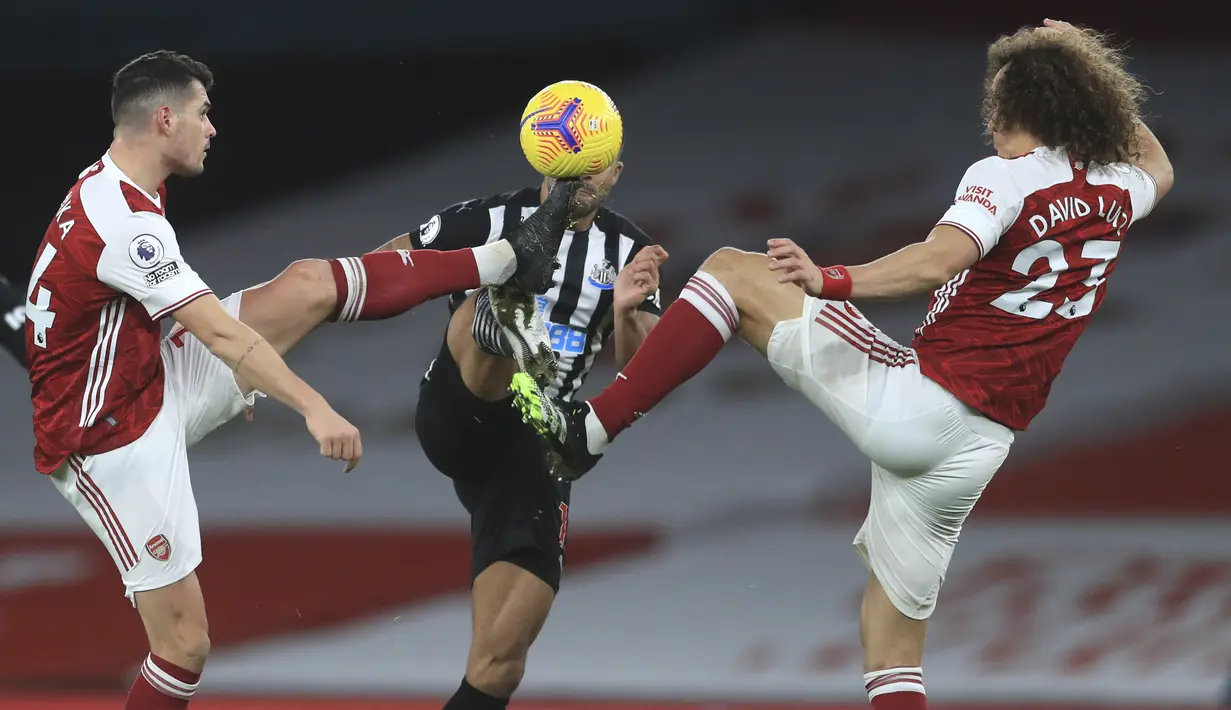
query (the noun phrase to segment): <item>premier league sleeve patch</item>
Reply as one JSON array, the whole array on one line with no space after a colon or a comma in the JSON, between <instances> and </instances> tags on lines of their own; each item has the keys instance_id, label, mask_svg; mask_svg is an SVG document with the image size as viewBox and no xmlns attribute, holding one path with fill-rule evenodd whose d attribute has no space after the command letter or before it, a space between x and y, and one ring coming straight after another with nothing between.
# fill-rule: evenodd
<instances>
[{"instance_id":1,"label":"premier league sleeve patch","mask_svg":"<svg viewBox=\"0 0 1231 710\"><path fill-rule=\"evenodd\" d=\"M162 261L164 254L164 247L161 241L155 236L151 234L141 234L134 238L129 244L129 256L134 265L142 269L151 269L155 267Z\"/></svg>"}]
</instances>

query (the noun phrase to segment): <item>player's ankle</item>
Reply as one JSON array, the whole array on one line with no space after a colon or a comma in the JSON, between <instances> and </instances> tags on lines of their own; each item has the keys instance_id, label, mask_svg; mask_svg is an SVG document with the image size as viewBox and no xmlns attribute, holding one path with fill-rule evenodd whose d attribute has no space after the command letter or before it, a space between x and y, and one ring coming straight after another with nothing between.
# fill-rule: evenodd
<instances>
[{"instance_id":1,"label":"player's ankle","mask_svg":"<svg viewBox=\"0 0 1231 710\"><path fill-rule=\"evenodd\" d=\"M512 277L516 270L517 264L516 254L511 244L505 240L498 240L490 243L472 249L478 271L481 284L485 286L502 284Z\"/></svg>"},{"instance_id":2,"label":"player's ankle","mask_svg":"<svg viewBox=\"0 0 1231 710\"><path fill-rule=\"evenodd\" d=\"M507 707L512 691L507 695L501 696L481 689L472 684L469 678L464 677L461 684L455 693L445 705L443 710L503 710ZM482 682L476 679L476 683Z\"/></svg>"},{"instance_id":3,"label":"player's ankle","mask_svg":"<svg viewBox=\"0 0 1231 710\"><path fill-rule=\"evenodd\" d=\"M592 405L587 405L587 410L585 416L585 433L588 452L592 455L600 455L614 436L609 434L605 426Z\"/></svg>"}]
</instances>

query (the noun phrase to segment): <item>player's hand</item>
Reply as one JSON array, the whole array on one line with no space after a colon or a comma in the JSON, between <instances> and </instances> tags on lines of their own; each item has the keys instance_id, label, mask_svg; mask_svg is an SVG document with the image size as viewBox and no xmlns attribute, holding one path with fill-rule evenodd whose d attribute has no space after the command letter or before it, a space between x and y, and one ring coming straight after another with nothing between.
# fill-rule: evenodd
<instances>
[{"instance_id":1,"label":"player's hand","mask_svg":"<svg viewBox=\"0 0 1231 710\"><path fill-rule=\"evenodd\" d=\"M331 459L346 461L347 465L344 471L349 472L355 468L362 454L362 445L359 431L327 405L306 415L306 423L310 432L319 444L321 455Z\"/></svg>"},{"instance_id":2,"label":"player's hand","mask_svg":"<svg viewBox=\"0 0 1231 710\"><path fill-rule=\"evenodd\" d=\"M767 252L769 270L777 272L778 283L796 283L809 295L819 297L822 289L824 278L820 268L814 264L803 249L789 239L769 239Z\"/></svg>"},{"instance_id":3,"label":"player's hand","mask_svg":"<svg viewBox=\"0 0 1231 710\"><path fill-rule=\"evenodd\" d=\"M614 285L614 294L613 305L617 312L626 312L634 310L659 289L660 281L659 267L670 257L662 246L652 245L640 250L629 264L619 272Z\"/></svg>"},{"instance_id":4,"label":"player's hand","mask_svg":"<svg viewBox=\"0 0 1231 710\"><path fill-rule=\"evenodd\" d=\"M1076 28L1070 23L1058 20L1048 19L1044 19L1043 24L1044 27L1061 30L1076 30Z\"/></svg>"}]
</instances>

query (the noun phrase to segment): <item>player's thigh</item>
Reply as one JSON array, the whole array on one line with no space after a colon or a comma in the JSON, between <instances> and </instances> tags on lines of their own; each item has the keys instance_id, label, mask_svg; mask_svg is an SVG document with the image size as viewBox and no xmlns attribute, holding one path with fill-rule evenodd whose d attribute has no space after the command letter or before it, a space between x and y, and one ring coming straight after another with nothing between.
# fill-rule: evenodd
<instances>
[{"instance_id":1,"label":"player's thigh","mask_svg":"<svg viewBox=\"0 0 1231 710\"><path fill-rule=\"evenodd\" d=\"M777 274L768 269L768 257L763 254L725 247L712 254L703 264L700 270L713 276L726 288L738 310L740 319L739 335L762 354L766 354L772 332L779 322L798 317L806 294L797 285L778 283Z\"/></svg>"},{"instance_id":2,"label":"player's thigh","mask_svg":"<svg viewBox=\"0 0 1231 710\"><path fill-rule=\"evenodd\" d=\"M936 470L916 476L902 476L873 463L871 496L868 514L854 541L854 546L897 610L910 619L925 620L932 614L962 527L981 494L1007 456L1009 445L972 433L957 452Z\"/></svg>"},{"instance_id":3,"label":"player's thigh","mask_svg":"<svg viewBox=\"0 0 1231 710\"><path fill-rule=\"evenodd\" d=\"M492 354L480 348L476 339L476 308L479 292L475 292L463 302L451 316L446 333L447 349L460 374L460 380L470 393L482 400L489 402L507 401L509 397L509 385L513 375L517 370L517 363L513 359ZM496 326L494 318L488 314L486 322Z\"/></svg>"},{"instance_id":4,"label":"player's thigh","mask_svg":"<svg viewBox=\"0 0 1231 710\"><path fill-rule=\"evenodd\" d=\"M798 303L799 311L777 323L769 339L766 357L771 366L787 385L802 393L872 458L876 458L865 445L877 423L908 420L937 407L951 408L948 398L938 398L928 390L926 399L917 396L919 390L926 387L913 350L900 345L879 330L849 303L805 297ZM924 454L922 468L929 469L939 463L936 452L916 452ZM920 444L927 448L928 432L917 431Z\"/></svg>"},{"instance_id":5,"label":"player's thigh","mask_svg":"<svg viewBox=\"0 0 1231 710\"><path fill-rule=\"evenodd\" d=\"M162 351L168 385L166 396L175 400L182 417L187 445L191 446L219 426L233 418L246 407L252 405L259 393L243 391L232 369L189 332L177 328L163 341ZM224 307L233 316L238 317L247 299L247 292L237 292L222 301Z\"/></svg>"},{"instance_id":6,"label":"player's thigh","mask_svg":"<svg viewBox=\"0 0 1231 710\"><path fill-rule=\"evenodd\" d=\"M336 302L337 288L329 262L317 259L295 261L273 280L244 290L242 306L237 317L256 332L280 354L285 355L309 333L330 317Z\"/></svg>"},{"instance_id":7,"label":"player's thigh","mask_svg":"<svg viewBox=\"0 0 1231 710\"><path fill-rule=\"evenodd\" d=\"M126 595L131 599L135 593L167 586L187 577L201 562L201 542L197 507L190 480L183 429L173 403L169 402L141 437L124 447L94 456L73 456L51 476L53 484L78 512L107 549L120 572Z\"/></svg>"},{"instance_id":8,"label":"player's thigh","mask_svg":"<svg viewBox=\"0 0 1231 710\"><path fill-rule=\"evenodd\" d=\"M550 476L539 442L522 428L510 426L505 435L493 435L473 442L478 446L489 446L506 451L506 462L483 478L454 483L472 515L472 575L477 580L491 565L502 562L511 564L538 578L553 591L558 590L564 564L571 486Z\"/></svg>"},{"instance_id":9,"label":"player's thigh","mask_svg":"<svg viewBox=\"0 0 1231 710\"><path fill-rule=\"evenodd\" d=\"M134 603L140 615L153 651L164 658L169 655L202 658L209 652L208 623L202 589L196 575L193 571L185 577L167 586L136 592Z\"/></svg>"},{"instance_id":10,"label":"player's thigh","mask_svg":"<svg viewBox=\"0 0 1231 710\"><path fill-rule=\"evenodd\" d=\"M428 367L421 382L415 420L416 433L426 456L437 470L456 481L482 479L504 467L509 455L503 447L493 444L493 434L525 428L511 404L506 385L506 398L495 402L484 400L469 389L448 344L444 341L437 356Z\"/></svg>"}]
</instances>

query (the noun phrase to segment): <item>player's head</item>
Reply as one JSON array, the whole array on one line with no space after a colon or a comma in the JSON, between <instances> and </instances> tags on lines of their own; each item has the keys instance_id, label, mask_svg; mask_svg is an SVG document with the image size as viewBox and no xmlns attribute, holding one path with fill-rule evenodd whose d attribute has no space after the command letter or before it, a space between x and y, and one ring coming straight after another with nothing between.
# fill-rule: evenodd
<instances>
[{"instance_id":1,"label":"player's head","mask_svg":"<svg viewBox=\"0 0 1231 710\"><path fill-rule=\"evenodd\" d=\"M593 214L606 199L618 181L623 168L621 147L620 151L610 166L602 172L580 178L583 184L582 189L578 191L574 199L572 211L570 218L575 221ZM553 178L545 178L542 190L544 196L549 192L555 181Z\"/></svg>"},{"instance_id":2,"label":"player's head","mask_svg":"<svg viewBox=\"0 0 1231 710\"><path fill-rule=\"evenodd\" d=\"M1013 139L1024 134L1051 148L1064 148L1073 160L1103 164L1127 161L1136 155L1136 121L1144 95L1143 85L1125 70L1123 56L1095 31L1083 28L1038 27L1021 29L1013 35L1002 37L989 46L983 109L984 120L998 152L1004 157Z\"/></svg>"},{"instance_id":3,"label":"player's head","mask_svg":"<svg viewBox=\"0 0 1231 710\"><path fill-rule=\"evenodd\" d=\"M179 53L162 50L135 58L120 69L112 79L111 111L117 133L152 134L171 173L186 176L201 174L210 138L217 133L208 115L211 106L207 93L213 86L213 75L205 65Z\"/></svg>"}]
</instances>

